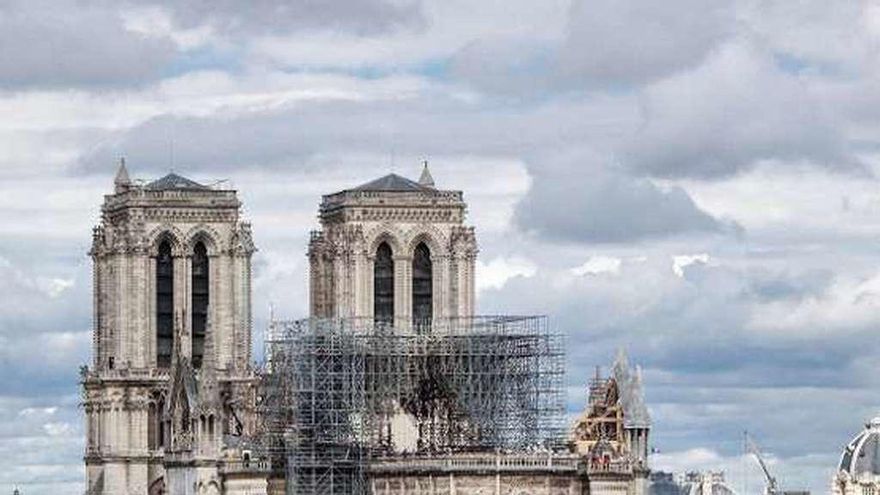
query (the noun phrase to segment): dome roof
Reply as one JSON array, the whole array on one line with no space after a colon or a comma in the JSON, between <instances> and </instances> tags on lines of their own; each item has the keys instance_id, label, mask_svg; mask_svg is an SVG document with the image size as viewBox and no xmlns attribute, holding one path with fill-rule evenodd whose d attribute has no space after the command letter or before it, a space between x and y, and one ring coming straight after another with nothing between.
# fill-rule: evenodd
<instances>
[{"instance_id":1,"label":"dome roof","mask_svg":"<svg viewBox=\"0 0 880 495\"><path fill-rule=\"evenodd\" d=\"M853 476L866 474L873 475L880 475L880 417L875 417L866 425L865 429L854 438L847 446L842 454L839 466L839 471L844 471Z\"/></svg>"}]
</instances>

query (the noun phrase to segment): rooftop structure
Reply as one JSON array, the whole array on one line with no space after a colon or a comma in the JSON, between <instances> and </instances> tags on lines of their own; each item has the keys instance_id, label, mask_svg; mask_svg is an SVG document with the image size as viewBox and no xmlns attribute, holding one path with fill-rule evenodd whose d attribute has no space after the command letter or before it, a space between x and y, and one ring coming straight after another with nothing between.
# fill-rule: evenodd
<instances>
[{"instance_id":1,"label":"rooftop structure","mask_svg":"<svg viewBox=\"0 0 880 495\"><path fill-rule=\"evenodd\" d=\"M271 321L264 339L266 360L260 369L251 365L251 256L255 250L249 225L241 219L237 194L172 173L151 182L132 180L122 161L93 236L95 319L92 366L83 368L83 407L86 418L86 469L89 494L356 495L554 494L571 493L646 495L649 416L641 394L641 376L620 353L608 378L598 377L590 387L589 409L565 438L564 341L543 316L475 316L475 263L478 250L474 228L465 224L466 205L461 191L438 189L426 163L417 182L394 174L323 197L319 212L322 230L312 233L309 244L311 315L303 320Z\"/></svg>"},{"instance_id":2,"label":"rooftop structure","mask_svg":"<svg viewBox=\"0 0 880 495\"><path fill-rule=\"evenodd\" d=\"M124 161L119 162L111 194L105 194L100 223L93 229L90 254L93 262L94 320L91 363L81 371L84 416L86 421L85 456L87 493L96 495L125 493L190 495L196 478L202 494L223 486L264 487L268 473L236 468L256 428L255 406L259 379L251 359L251 256L255 250L249 225L242 217L236 191L211 187L173 173L152 181L133 180Z\"/></svg>"},{"instance_id":3,"label":"rooftop structure","mask_svg":"<svg viewBox=\"0 0 880 495\"><path fill-rule=\"evenodd\" d=\"M323 196L319 211L321 230L312 232L309 245L311 316L323 318L367 318L380 319L396 327L426 325L432 318L455 318L473 316L475 305L475 262L478 250L474 228L465 224L466 207L462 191L437 189L426 164L419 182L394 174L390 174L359 186Z\"/></svg>"},{"instance_id":4,"label":"rooftop structure","mask_svg":"<svg viewBox=\"0 0 880 495\"><path fill-rule=\"evenodd\" d=\"M846 447L839 462L838 470L855 477L864 476L880 476L880 417L875 417L865 425L865 429L856 436Z\"/></svg>"},{"instance_id":5,"label":"rooftop structure","mask_svg":"<svg viewBox=\"0 0 880 495\"><path fill-rule=\"evenodd\" d=\"M595 376L589 385L587 410L576 420L570 439L576 452L590 456L594 463L605 463L607 459L627 459L636 467L646 467L648 452L647 436L651 425L650 417L643 398L640 369L631 369L625 353L621 349L612 367L611 377L603 378L598 367Z\"/></svg>"},{"instance_id":6,"label":"rooftop structure","mask_svg":"<svg viewBox=\"0 0 880 495\"><path fill-rule=\"evenodd\" d=\"M832 493L836 495L862 495L866 493L877 493L880 489L880 417L875 417L866 423L864 429L849 442L842 452L836 473L832 482Z\"/></svg>"},{"instance_id":7,"label":"rooftop structure","mask_svg":"<svg viewBox=\"0 0 880 495\"><path fill-rule=\"evenodd\" d=\"M544 317L495 317L434 320L430 331L421 333L375 325L371 319L309 320L274 322L266 339L268 366L264 410L276 463L285 467L289 489L298 494L364 493L367 469L382 469L373 461L401 455L437 464L439 455L471 453L551 451L563 446L563 391L564 356L560 336L549 332Z\"/></svg>"},{"instance_id":8,"label":"rooftop structure","mask_svg":"<svg viewBox=\"0 0 880 495\"><path fill-rule=\"evenodd\" d=\"M151 182L146 185L146 189L159 191L170 190L209 190L210 188L197 182L172 172L166 175L161 178Z\"/></svg>"}]
</instances>

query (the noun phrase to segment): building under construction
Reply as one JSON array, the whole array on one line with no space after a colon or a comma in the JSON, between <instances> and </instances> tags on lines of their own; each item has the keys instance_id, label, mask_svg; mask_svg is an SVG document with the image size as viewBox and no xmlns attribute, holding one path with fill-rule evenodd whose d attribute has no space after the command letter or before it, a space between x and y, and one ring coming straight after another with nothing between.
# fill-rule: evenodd
<instances>
[{"instance_id":1,"label":"building under construction","mask_svg":"<svg viewBox=\"0 0 880 495\"><path fill-rule=\"evenodd\" d=\"M565 426L564 368L565 356L562 335L551 330L545 317L474 316L477 244L474 229L464 224L466 206L461 191L438 190L426 166L418 183L393 174L354 188L324 196L320 209L321 231L313 232L309 244L311 318L294 321L273 321L265 338L266 367L260 409L264 432L261 439L272 466L271 487L283 478L286 494L447 494L466 493L561 494L614 492L641 495L646 488L649 417L641 397L640 375L620 356L610 377L593 383L585 416L571 432Z\"/></svg>"},{"instance_id":2,"label":"building under construction","mask_svg":"<svg viewBox=\"0 0 880 495\"><path fill-rule=\"evenodd\" d=\"M360 319L313 319L273 323L267 338L267 383L262 406L273 466L285 474L289 493L332 494L366 493L369 465L395 459L432 459L440 456L513 452L559 451L564 441L564 400L563 396L564 354L560 336L548 331L545 317L498 317L438 319L418 333Z\"/></svg>"},{"instance_id":3,"label":"building under construction","mask_svg":"<svg viewBox=\"0 0 880 495\"><path fill-rule=\"evenodd\" d=\"M151 495L387 495L428 494L539 495L610 494L645 495L649 419L641 397L640 375L620 356L607 379L597 375L590 389L587 410L570 432L565 428L563 339L543 317L475 316L477 242L474 228L465 224L466 205L461 191L437 189L426 165L418 183L393 174L324 197L318 212L322 230L311 233L309 247L310 318L296 321L272 321L265 337L265 364L257 369L251 365L251 256L256 250L249 225L240 219L240 202L235 191L216 189L174 174L146 183L132 181L121 163L112 195L107 195L93 239L96 321L92 366L82 371L87 436L85 461L89 494L145 493Z\"/></svg>"}]
</instances>

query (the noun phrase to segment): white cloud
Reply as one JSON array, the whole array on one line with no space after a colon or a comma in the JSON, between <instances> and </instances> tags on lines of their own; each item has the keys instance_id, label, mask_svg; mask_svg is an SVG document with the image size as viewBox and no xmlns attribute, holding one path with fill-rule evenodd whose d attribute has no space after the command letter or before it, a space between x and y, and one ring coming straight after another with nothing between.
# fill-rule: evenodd
<instances>
[{"instance_id":1,"label":"white cloud","mask_svg":"<svg viewBox=\"0 0 880 495\"><path fill-rule=\"evenodd\" d=\"M54 299L58 297L66 291L73 287L75 282L71 279L53 278L45 282L45 287L44 289L49 297Z\"/></svg>"},{"instance_id":2,"label":"white cloud","mask_svg":"<svg viewBox=\"0 0 880 495\"><path fill-rule=\"evenodd\" d=\"M592 256L583 264L571 269L571 273L578 276L588 275L609 274L619 274L621 265L623 260L619 258L604 256Z\"/></svg>"},{"instance_id":3,"label":"white cloud","mask_svg":"<svg viewBox=\"0 0 880 495\"><path fill-rule=\"evenodd\" d=\"M758 331L787 332L795 332L804 337L827 336L830 332L842 339L846 333L856 334L876 327L880 322L880 272L866 279L837 279L824 294L799 300L780 300L760 306L751 319L750 326Z\"/></svg>"},{"instance_id":4,"label":"white cloud","mask_svg":"<svg viewBox=\"0 0 880 495\"><path fill-rule=\"evenodd\" d=\"M700 254L677 255L672 257L672 270L675 275L682 278L684 277L684 269L689 266L695 264L700 264L705 265L710 263L710 256L706 253L698 253Z\"/></svg>"},{"instance_id":5,"label":"white cloud","mask_svg":"<svg viewBox=\"0 0 880 495\"><path fill-rule=\"evenodd\" d=\"M23 409L19 411L18 416L27 416L42 415L49 416L54 415L57 411L57 407L49 407L39 408L29 407Z\"/></svg>"},{"instance_id":6,"label":"white cloud","mask_svg":"<svg viewBox=\"0 0 880 495\"><path fill-rule=\"evenodd\" d=\"M724 458L716 451L708 448L695 448L677 452L660 452L652 456L652 462L655 469L671 472L681 473L693 470L712 470L723 469Z\"/></svg>"},{"instance_id":7,"label":"white cloud","mask_svg":"<svg viewBox=\"0 0 880 495\"><path fill-rule=\"evenodd\" d=\"M48 422L43 425L43 429L47 435L54 437L69 436L76 432L75 428L71 424L64 422Z\"/></svg>"},{"instance_id":8,"label":"white cloud","mask_svg":"<svg viewBox=\"0 0 880 495\"><path fill-rule=\"evenodd\" d=\"M531 260L516 257L508 258L499 257L491 260L487 263L479 259L476 264L476 283L478 292L488 289L501 289L511 278L518 277L531 277L537 272L537 267Z\"/></svg>"}]
</instances>

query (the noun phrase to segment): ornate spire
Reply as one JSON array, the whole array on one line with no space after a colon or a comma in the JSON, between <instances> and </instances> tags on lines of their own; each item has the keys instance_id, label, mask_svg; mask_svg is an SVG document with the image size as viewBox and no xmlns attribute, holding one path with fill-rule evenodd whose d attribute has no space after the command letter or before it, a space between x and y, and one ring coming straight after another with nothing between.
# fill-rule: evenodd
<instances>
[{"instance_id":1,"label":"ornate spire","mask_svg":"<svg viewBox=\"0 0 880 495\"><path fill-rule=\"evenodd\" d=\"M114 180L115 190L116 194L127 191L131 186L131 181L125 163L125 159L123 156L120 160L118 169Z\"/></svg>"},{"instance_id":2,"label":"ornate spire","mask_svg":"<svg viewBox=\"0 0 880 495\"><path fill-rule=\"evenodd\" d=\"M192 416L198 404L197 390L192 367L190 362L181 352L182 325L181 316L182 312L177 312L175 316L175 336L172 346L172 365L170 376L169 399L166 403L165 418L170 421L170 429L166 432L169 440L167 450L175 452L183 452L192 450L193 433L192 428Z\"/></svg>"},{"instance_id":3,"label":"ornate spire","mask_svg":"<svg viewBox=\"0 0 880 495\"><path fill-rule=\"evenodd\" d=\"M435 184L434 180L429 170L427 159L423 163L423 169L420 177L418 182L421 186L425 187L434 188Z\"/></svg>"},{"instance_id":4,"label":"ornate spire","mask_svg":"<svg viewBox=\"0 0 880 495\"><path fill-rule=\"evenodd\" d=\"M206 332L204 346L204 355L201 366L201 370L199 384L199 395L203 407L207 408L214 407L219 405L219 390L218 388L214 341L214 330L212 320L210 304L207 308Z\"/></svg>"},{"instance_id":5,"label":"ornate spire","mask_svg":"<svg viewBox=\"0 0 880 495\"><path fill-rule=\"evenodd\" d=\"M617 352L616 358L612 368L613 374L615 378L619 383L622 382L628 383L630 379L630 368L627 354L624 348L620 347Z\"/></svg>"}]
</instances>

